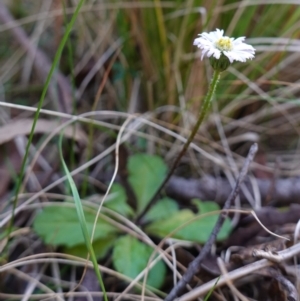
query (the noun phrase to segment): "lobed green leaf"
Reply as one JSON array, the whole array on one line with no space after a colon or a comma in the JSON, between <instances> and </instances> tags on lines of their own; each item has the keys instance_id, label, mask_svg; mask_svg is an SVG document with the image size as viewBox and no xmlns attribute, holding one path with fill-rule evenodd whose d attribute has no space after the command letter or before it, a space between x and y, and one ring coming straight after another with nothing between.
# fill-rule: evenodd
<instances>
[{"instance_id":1,"label":"lobed green leaf","mask_svg":"<svg viewBox=\"0 0 300 301\"><path fill-rule=\"evenodd\" d=\"M124 216L133 216L134 214L133 210L127 203L127 197L126 192L123 186L117 183L114 183L111 188L110 192L110 196L109 200L105 203L105 207L106 207L119 213Z\"/></svg>"},{"instance_id":2,"label":"lobed green leaf","mask_svg":"<svg viewBox=\"0 0 300 301\"><path fill-rule=\"evenodd\" d=\"M129 158L128 165L128 174L129 172L128 180L134 191L137 198L137 213L141 213L151 199L154 195L166 176L167 168L162 158L158 156L152 156L145 154L137 154Z\"/></svg>"},{"instance_id":3,"label":"lobed green leaf","mask_svg":"<svg viewBox=\"0 0 300 301\"><path fill-rule=\"evenodd\" d=\"M153 249L130 235L120 237L115 243L115 246L113 252L113 263L117 271L133 279L143 271L147 266L148 261L153 251ZM163 262L159 261L151 270L148 275L147 284L153 287L158 288L163 284L165 277L166 272L166 268Z\"/></svg>"},{"instance_id":4,"label":"lobed green leaf","mask_svg":"<svg viewBox=\"0 0 300 301\"><path fill-rule=\"evenodd\" d=\"M179 239L192 241L196 242L205 243L209 237L216 223L218 218L218 214L200 217L202 216L200 214L199 218L174 233L171 237ZM189 222L197 216L191 211L187 209L176 212L166 219L157 220L148 226L145 230L149 233L163 238L184 224ZM226 239L230 233L231 227L230 221L227 217L218 235L217 239L220 240Z\"/></svg>"},{"instance_id":5,"label":"lobed green leaf","mask_svg":"<svg viewBox=\"0 0 300 301\"><path fill-rule=\"evenodd\" d=\"M53 205L55 206L46 207L43 211L36 215L33 225L35 232L43 239L46 244L59 245L71 247L81 244L85 242L79 222L77 213L75 208ZM105 221L99 218L97 222L94 238L95 240L108 237L112 234L117 232L117 229ZM96 214L89 212L85 212L86 224L89 234L91 235Z\"/></svg>"}]
</instances>

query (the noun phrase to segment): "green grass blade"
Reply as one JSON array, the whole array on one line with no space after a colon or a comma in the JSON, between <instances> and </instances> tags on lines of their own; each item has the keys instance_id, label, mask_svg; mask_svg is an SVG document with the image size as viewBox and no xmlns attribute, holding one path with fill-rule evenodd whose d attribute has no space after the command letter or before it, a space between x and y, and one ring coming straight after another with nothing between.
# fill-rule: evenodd
<instances>
[{"instance_id":1,"label":"green grass blade","mask_svg":"<svg viewBox=\"0 0 300 301\"><path fill-rule=\"evenodd\" d=\"M64 160L62 152L62 146L63 132L60 136L59 141L59 150L60 158L70 186L74 200L79 221L81 227L85 242L86 246L91 257L91 260L93 264L96 275L103 293L105 301L108 301L105 288L100 271L98 267L98 265L94 250L87 229L85 217L81 201L77 188L73 179Z\"/></svg>"},{"instance_id":2,"label":"green grass blade","mask_svg":"<svg viewBox=\"0 0 300 301\"><path fill-rule=\"evenodd\" d=\"M12 216L11 218L7 238L10 235L14 220L14 214L18 201L18 197L20 190L25 171L25 169L29 153L29 149L32 142L33 136L38 118L50 83L52 77L56 67L60 59L62 52L67 41L76 19L81 8L85 1L86 0L80 0L72 17L69 24L66 28L66 31L60 43L52 64L44 86L38 105L36 113L35 113L33 122L28 141L26 146L24 158L23 158L19 177L18 178L15 190L15 197L13 203Z\"/></svg>"},{"instance_id":3,"label":"green grass blade","mask_svg":"<svg viewBox=\"0 0 300 301\"><path fill-rule=\"evenodd\" d=\"M212 288L210 289L208 293L205 297L204 301L208 301L208 300L215 288L217 284L220 279L221 276L219 276L216 282Z\"/></svg>"}]
</instances>

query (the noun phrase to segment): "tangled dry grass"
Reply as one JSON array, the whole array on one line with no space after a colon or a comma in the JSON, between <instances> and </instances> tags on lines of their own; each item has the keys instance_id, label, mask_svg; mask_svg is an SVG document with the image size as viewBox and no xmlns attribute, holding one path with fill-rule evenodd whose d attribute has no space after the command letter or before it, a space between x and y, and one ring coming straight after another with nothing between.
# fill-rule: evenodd
<instances>
[{"instance_id":1,"label":"tangled dry grass","mask_svg":"<svg viewBox=\"0 0 300 301\"><path fill-rule=\"evenodd\" d=\"M126 164L131 154L144 153L159 155L170 166L195 123L212 71L207 61L201 61L192 43L197 33L223 27L227 35L248 37L247 42L256 49L256 58L249 65L234 64L223 74L210 115L202 126L166 189L166 194L173 197L181 208L195 209L191 199L196 197L224 204L234 185L251 145L256 142L259 148L240 193L228 212L234 229L226 241L216 243L179 301L205 297L213 287L212 300L298 300L299 268L297 264L299 249L299 153L299 66L299 19L300 10L298 1L212 1L198 0L176 1L86 1L81 9L50 85L35 129L17 205L13 211L14 188L17 181L34 117L45 82L68 22L75 10L76 1L42 0L12 0L0 2L0 148L0 240L0 300L102 300L103 296L89 260L67 253L63 248L44 243L32 228L35 215L51 204L70 204L72 200L59 159L57 137L64 127L63 153L85 206L97 210L111 180L118 157L118 173L115 180L125 186L129 204L135 198L128 187ZM108 296L114 300L160 300L165 298L203 246L197 243L167 239L163 245L157 237L150 236L129 218L113 212L104 207L101 211L120 232L131 234L158 252L169 268L163 286L155 291L145 287L142 280L144 273L134 280L115 270L110 251L99 262ZM14 212L13 227L8 238L7 231ZM273 233L291 240L275 237Z\"/></svg>"}]
</instances>

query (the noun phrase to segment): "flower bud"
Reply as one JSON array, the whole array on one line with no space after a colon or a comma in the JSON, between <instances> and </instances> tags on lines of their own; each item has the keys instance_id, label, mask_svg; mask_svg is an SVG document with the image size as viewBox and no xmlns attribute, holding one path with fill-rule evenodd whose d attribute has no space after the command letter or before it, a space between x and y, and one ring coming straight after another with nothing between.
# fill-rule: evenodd
<instances>
[{"instance_id":1,"label":"flower bud","mask_svg":"<svg viewBox=\"0 0 300 301\"><path fill-rule=\"evenodd\" d=\"M226 70L230 65L231 64L229 59L228 58L228 57L223 54L222 53L219 59L217 59L212 56L209 59L210 63L212 67L215 71L219 71L222 72Z\"/></svg>"}]
</instances>

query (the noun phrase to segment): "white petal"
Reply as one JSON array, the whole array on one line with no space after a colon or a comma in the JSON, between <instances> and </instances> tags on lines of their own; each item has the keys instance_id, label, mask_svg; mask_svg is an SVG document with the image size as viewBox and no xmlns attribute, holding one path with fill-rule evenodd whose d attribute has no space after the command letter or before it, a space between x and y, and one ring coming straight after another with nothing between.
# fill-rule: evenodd
<instances>
[{"instance_id":1,"label":"white petal","mask_svg":"<svg viewBox=\"0 0 300 301\"><path fill-rule=\"evenodd\" d=\"M245 39L245 37L240 37L236 39L232 42L237 44L243 42Z\"/></svg>"},{"instance_id":2,"label":"white petal","mask_svg":"<svg viewBox=\"0 0 300 301\"><path fill-rule=\"evenodd\" d=\"M224 31L224 30L215 29L217 30L215 32L218 38L219 38L223 37Z\"/></svg>"},{"instance_id":3,"label":"white petal","mask_svg":"<svg viewBox=\"0 0 300 301\"><path fill-rule=\"evenodd\" d=\"M232 54L231 52L223 52L223 54L227 56L231 64L234 60L234 57L233 59Z\"/></svg>"},{"instance_id":4,"label":"white petal","mask_svg":"<svg viewBox=\"0 0 300 301\"><path fill-rule=\"evenodd\" d=\"M206 32L198 35L198 37L194 40L193 44L197 46L201 51L201 60L205 56L209 57L213 56L217 59L219 59L222 53L222 49L219 49L217 42L222 38L226 38L231 40L232 45L232 49L229 51L223 51L224 55L226 55L231 63L234 61L239 61L244 62L248 59L254 58L255 53L255 49L250 45L244 43L245 37L233 38L224 36L224 31L219 29L215 29L217 30L208 33Z\"/></svg>"},{"instance_id":5,"label":"white petal","mask_svg":"<svg viewBox=\"0 0 300 301\"><path fill-rule=\"evenodd\" d=\"M217 59L219 59L221 55L221 51L217 49L214 49L214 50L213 54L214 52L213 56Z\"/></svg>"},{"instance_id":6,"label":"white petal","mask_svg":"<svg viewBox=\"0 0 300 301\"><path fill-rule=\"evenodd\" d=\"M241 43L239 44L233 44L233 49L236 50L248 50L255 51L255 49L250 45L245 43Z\"/></svg>"},{"instance_id":7,"label":"white petal","mask_svg":"<svg viewBox=\"0 0 300 301\"><path fill-rule=\"evenodd\" d=\"M213 42L215 41L215 37L210 33L211 34L207 33L203 33L201 36L202 38L208 41Z\"/></svg>"}]
</instances>

